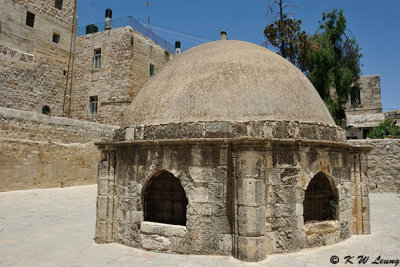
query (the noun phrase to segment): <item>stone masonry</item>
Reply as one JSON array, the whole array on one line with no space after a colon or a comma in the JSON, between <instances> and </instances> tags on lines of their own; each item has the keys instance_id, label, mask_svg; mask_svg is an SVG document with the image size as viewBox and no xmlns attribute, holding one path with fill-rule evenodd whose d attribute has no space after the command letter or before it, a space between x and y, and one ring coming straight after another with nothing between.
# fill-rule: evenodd
<instances>
[{"instance_id":1,"label":"stone masonry","mask_svg":"<svg viewBox=\"0 0 400 267\"><path fill-rule=\"evenodd\" d=\"M4 107L41 113L43 106L47 106L51 109L51 113L58 116L62 115L63 104L70 49L71 35L75 33L73 29L74 0L64 0L62 10L55 8L53 1L36 0L32 1L22 0L0 0L0 107ZM34 26L32 27L26 25L27 11L35 14ZM59 43L53 43L53 33L60 34Z\"/></svg>"},{"instance_id":2,"label":"stone masonry","mask_svg":"<svg viewBox=\"0 0 400 267\"><path fill-rule=\"evenodd\" d=\"M95 122L117 125L119 124L123 113L136 95L150 77L150 64L154 65L157 72L169 59L169 52L142 35L129 26L90 34L82 36L77 39L77 54L75 62L75 66L72 102L72 117L76 119L82 119ZM89 102L90 96L98 96L98 110L96 115L91 115L89 111ZM93 61L94 49L101 49L101 67L97 70L93 70Z\"/></svg>"},{"instance_id":3,"label":"stone masonry","mask_svg":"<svg viewBox=\"0 0 400 267\"><path fill-rule=\"evenodd\" d=\"M372 192L400 192L400 139L368 139L364 140L352 140L352 143L356 145L368 145L374 147L368 155L368 173L370 182L369 187Z\"/></svg>"},{"instance_id":4,"label":"stone masonry","mask_svg":"<svg viewBox=\"0 0 400 267\"><path fill-rule=\"evenodd\" d=\"M262 122L243 125L243 131L233 133L223 132L238 127L227 128L225 122L215 122L209 134L210 124L206 124L197 139L179 139L185 124L162 125L156 136L138 134L133 136L127 129L116 135L117 140L126 140L120 143L98 143L102 153L102 159L99 164L96 243L115 242L145 249L187 254L233 255L241 260L256 261L264 259L268 254L295 251L303 248L327 245L346 239L352 235L369 233L368 196L365 155L364 148L353 147L344 143L328 141L315 142L306 138L312 138L313 124L286 122ZM143 216L143 193L148 181L158 170L167 170L180 180L189 201L186 227L146 222ZM321 171L331 180L338 198L339 207L338 220L304 224L303 219L304 191L312 178ZM296 132L305 139L296 141L290 137L292 132ZM322 131L320 138L327 140L332 138L328 131ZM269 132L273 132L272 139L261 139ZM243 136L254 136L242 139ZM283 139L273 139L279 136Z\"/></svg>"},{"instance_id":5,"label":"stone masonry","mask_svg":"<svg viewBox=\"0 0 400 267\"><path fill-rule=\"evenodd\" d=\"M144 249L186 254L231 255L243 261L261 261L271 254L291 252L305 248L328 245L342 241L353 235L370 233L367 155L371 146L347 144L345 131L336 125L323 102L309 80L294 66L273 52L254 44L222 38L222 40L199 45L170 60L141 90L124 114L123 125L115 134L113 140L96 143L102 154L99 164L96 233L94 240L98 243L115 242Z\"/></svg>"},{"instance_id":6,"label":"stone masonry","mask_svg":"<svg viewBox=\"0 0 400 267\"><path fill-rule=\"evenodd\" d=\"M346 115L352 115L371 114L382 113L381 91L380 76L378 75L369 75L360 77L359 82L362 88L360 92L361 104L357 105L352 105L350 100L346 105Z\"/></svg>"},{"instance_id":7,"label":"stone masonry","mask_svg":"<svg viewBox=\"0 0 400 267\"><path fill-rule=\"evenodd\" d=\"M93 142L111 138L116 127L64 118L51 117L31 112L0 108L0 191L4 191L37 188L58 187L96 183L97 163L99 159L99 153Z\"/></svg>"}]
</instances>

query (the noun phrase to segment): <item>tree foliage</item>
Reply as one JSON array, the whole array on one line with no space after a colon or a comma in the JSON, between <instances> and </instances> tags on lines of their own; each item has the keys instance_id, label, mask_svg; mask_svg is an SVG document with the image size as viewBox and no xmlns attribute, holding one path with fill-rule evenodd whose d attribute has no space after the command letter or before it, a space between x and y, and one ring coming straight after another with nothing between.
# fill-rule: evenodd
<instances>
[{"instance_id":1,"label":"tree foliage","mask_svg":"<svg viewBox=\"0 0 400 267\"><path fill-rule=\"evenodd\" d=\"M287 0L273 0L270 6L269 14L271 21L266 27L264 31L264 35L266 39L266 45L275 47L279 54L290 61L304 72L308 77L321 96L336 123L340 126L345 117L344 107L348 100L350 95L361 89L358 82L361 72L360 59L361 57L360 48L354 37L349 37L346 19L343 14L343 11L334 9L330 12L322 14L322 21L319 22L319 27L316 33L312 36L307 35L306 31L301 30L301 20L297 20L290 17L291 13L286 10L290 7L295 7Z\"/></svg>"},{"instance_id":2,"label":"tree foliage","mask_svg":"<svg viewBox=\"0 0 400 267\"><path fill-rule=\"evenodd\" d=\"M394 126L393 120L389 118L377 126L371 129L367 134L367 138L376 139L380 139L387 138L388 134L389 135L397 136L400 135L400 128L395 125Z\"/></svg>"},{"instance_id":3,"label":"tree foliage","mask_svg":"<svg viewBox=\"0 0 400 267\"><path fill-rule=\"evenodd\" d=\"M296 7L290 4L289 0L274 0L270 3L268 15L270 19L270 23L264 28L265 43L266 45L275 47L280 55L285 58L304 71L306 70L305 64L307 57L307 53L310 43L310 38L305 31L301 30L301 20L298 20L291 18L291 13L286 9Z\"/></svg>"},{"instance_id":4,"label":"tree foliage","mask_svg":"<svg viewBox=\"0 0 400 267\"><path fill-rule=\"evenodd\" d=\"M361 89L358 82L361 72L360 57L361 59L360 47L354 38L349 37L347 32L346 19L343 14L343 11L335 9L328 13L323 13L322 20L319 24L319 29L312 38L313 44L313 49L310 48L307 59L307 73L308 77L318 91L321 97L325 102L337 124L340 124L345 118L344 107L347 102L351 94Z\"/></svg>"}]
</instances>

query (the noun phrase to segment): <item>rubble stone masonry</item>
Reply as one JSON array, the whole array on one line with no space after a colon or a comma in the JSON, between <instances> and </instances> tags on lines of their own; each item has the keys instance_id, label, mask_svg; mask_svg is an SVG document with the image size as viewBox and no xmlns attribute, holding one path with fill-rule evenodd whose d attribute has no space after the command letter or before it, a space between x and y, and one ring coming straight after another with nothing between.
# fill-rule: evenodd
<instances>
[{"instance_id":1,"label":"rubble stone masonry","mask_svg":"<svg viewBox=\"0 0 400 267\"><path fill-rule=\"evenodd\" d=\"M400 139L368 139L364 140L352 140L351 142L355 145L369 145L374 147L368 155L368 167L369 185L371 192L395 192L400 193Z\"/></svg>"}]
</instances>

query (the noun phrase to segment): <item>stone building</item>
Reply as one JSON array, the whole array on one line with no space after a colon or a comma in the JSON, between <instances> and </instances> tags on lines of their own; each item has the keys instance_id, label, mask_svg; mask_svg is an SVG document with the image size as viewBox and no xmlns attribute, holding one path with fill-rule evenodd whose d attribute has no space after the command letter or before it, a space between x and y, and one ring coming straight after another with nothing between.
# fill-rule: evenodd
<instances>
[{"instance_id":1,"label":"stone building","mask_svg":"<svg viewBox=\"0 0 400 267\"><path fill-rule=\"evenodd\" d=\"M141 90L124 114L123 127L116 133L113 141L96 143L102 152L99 165L96 233L95 240L99 243L114 242L145 249L187 254L231 255L245 261L260 261L269 254L296 251L304 248L333 244L356 234L370 233L367 166L366 157L370 147L347 144L345 131L336 125L314 87L298 69L278 55L262 47L245 42L222 40L194 47L171 60Z\"/></svg>"},{"instance_id":2,"label":"stone building","mask_svg":"<svg viewBox=\"0 0 400 267\"><path fill-rule=\"evenodd\" d=\"M381 93L380 76L378 75L361 76L360 79L361 90L351 95L350 99L346 106L347 130L346 129L348 139L365 139L367 134L370 129L380 124L386 118L382 111Z\"/></svg>"},{"instance_id":3,"label":"stone building","mask_svg":"<svg viewBox=\"0 0 400 267\"><path fill-rule=\"evenodd\" d=\"M59 116L63 115L63 106L69 63L69 58L72 52L71 39L75 35L76 21L76 0L0 0L0 107L10 108L41 113L48 113Z\"/></svg>"},{"instance_id":4,"label":"stone building","mask_svg":"<svg viewBox=\"0 0 400 267\"><path fill-rule=\"evenodd\" d=\"M155 72L164 65L174 53L172 46L151 31L141 30L145 27L131 17L121 23L121 19L111 20L112 27L108 29L100 29L100 32L77 36L76 0L0 0L0 88L0 107L9 108L72 118L106 124L118 125L122 113L140 89Z\"/></svg>"},{"instance_id":5,"label":"stone building","mask_svg":"<svg viewBox=\"0 0 400 267\"><path fill-rule=\"evenodd\" d=\"M75 62L72 103L72 118L108 124L119 125L123 113L143 86L155 72L165 64L173 53L138 31L140 26L133 18L127 16L126 21L127 26L113 28L94 33L85 34L77 38L77 52ZM116 19L114 25L121 20Z\"/></svg>"}]
</instances>

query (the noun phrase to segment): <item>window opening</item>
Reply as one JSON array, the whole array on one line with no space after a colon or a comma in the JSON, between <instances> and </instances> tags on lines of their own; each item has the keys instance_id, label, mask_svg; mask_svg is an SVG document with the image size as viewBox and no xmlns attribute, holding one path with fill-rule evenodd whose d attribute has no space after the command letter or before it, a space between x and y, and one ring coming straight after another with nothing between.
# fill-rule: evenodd
<instances>
[{"instance_id":1,"label":"window opening","mask_svg":"<svg viewBox=\"0 0 400 267\"><path fill-rule=\"evenodd\" d=\"M62 10L63 2L63 0L55 0L55 8L60 9L58 10Z\"/></svg>"},{"instance_id":2,"label":"window opening","mask_svg":"<svg viewBox=\"0 0 400 267\"><path fill-rule=\"evenodd\" d=\"M360 90L357 90L351 93L351 104L354 105L360 105L361 103Z\"/></svg>"},{"instance_id":3,"label":"window opening","mask_svg":"<svg viewBox=\"0 0 400 267\"><path fill-rule=\"evenodd\" d=\"M183 188L178 178L168 172L164 171L152 177L145 190L144 213L145 220L154 222L178 225L186 225L186 209L188 202Z\"/></svg>"},{"instance_id":4,"label":"window opening","mask_svg":"<svg viewBox=\"0 0 400 267\"><path fill-rule=\"evenodd\" d=\"M338 205L332 192L331 186L329 181L327 177L322 173L318 173L310 182L305 193L305 197L303 205L304 211L304 222L313 221L318 221L331 220L335 219Z\"/></svg>"},{"instance_id":5,"label":"window opening","mask_svg":"<svg viewBox=\"0 0 400 267\"><path fill-rule=\"evenodd\" d=\"M31 13L32 12L27 12L26 21L26 25L32 27L33 29L34 25L35 19L35 14Z\"/></svg>"},{"instance_id":6,"label":"window opening","mask_svg":"<svg viewBox=\"0 0 400 267\"><path fill-rule=\"evenodd\" d=\"M51 114L51 110L50 107L49 107L46 105L42 107L42 114L46 115L50 115Z\"/></svg>"},{"instance_id":7,"label":"window opening","mask_svg":"<svg viewBox=\"0 0 400 267\"><path fill-rule=\"evenodd\" d=\"M90 114L92 115L96 115L98 110L98 96L90 96L90 102L89 106Z\"/></svg>"},{"instance_id":8,"label":"window opening","mask_svg":"<svg viewBox=\"0 0 400 267\"><path fill-rule=\"evenodd\" d=\"M156 68L155 70L155 65L154 64L150 64L149 71L150 77L151 77L155 74Z\"/></svg>"},{"instance_id":9,"label":"window opening","mask_svg":"<svg viewBox=\"0 0 400 267\"><path fill-rule=\"evenodd\" d=\"M56 33L53 33L53 36L52 41L55 43L59 43L60 39L60 35Z\"/></svg>"},{"instance_id":10,"label":"window opening","mask_svg":"<svg viewBox=\"0 0 400 267\"><path fill-rule=\"evenodd\" d=\"M95 70L100 69L101 65L101 49L99 48L100 49L95 49L94 52L94 62L93 69Z\"/></svg>"}]
</instances>

